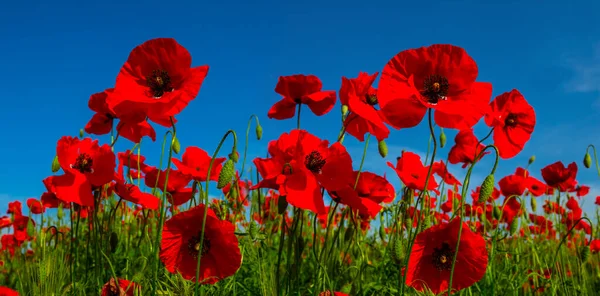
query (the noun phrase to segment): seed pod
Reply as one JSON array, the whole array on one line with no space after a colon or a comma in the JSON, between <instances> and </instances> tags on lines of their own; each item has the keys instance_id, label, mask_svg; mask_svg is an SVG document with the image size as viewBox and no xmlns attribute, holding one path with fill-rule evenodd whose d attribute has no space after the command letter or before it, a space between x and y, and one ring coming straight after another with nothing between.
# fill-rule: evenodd
<instances>
[{"instance_id":1,"label":"seed pod","mask_svg":"<svg viewBox=\"0 0 600 296\"><path fill-rule=\"evenodd\" d=\"M175 154L179 154L180 150L180 143L177 137L174 137L172 143L172 149Z\"/></svg>"},{"instance_id":2,"label":"seed pod","mask_svg":"<svg viewBox=\"0 0 600 296\"><path fill-rule=\"evenodd\" d=\"M60 169L60 164L58 160L58 156L55 156L52 162L51 169L52 172L54 173L59 171Z\"/></svg>"},{"instance_id":3,"label":"seed pod","mask_svg":"<svg viewBox=\"0 0 600 296\"><path fill-rule=\"evenodd\" d=\"M285 196L279 196L278 201L278 213L281 214L285 213L286 209L287 209L288 203Z\"/></svg>"},{"instance_id":4,"label":"seed pod","mask_svg":"<svg viewBox=\"0 0 600 296\"><path fill-rule=\"evenodd\" d=\"M493 213L492 213L494 218L496 219L500 219L500 218L502 214L502 213L499 207L495 206L494 208L493 206Z\"/></svg>"},{"instance_id":5,"label":"seed pod","mask_svg":"<svg viewBox=\"0 0 600 296\"><path fill-rule=\"evenodd\" d=\"M382 224L379 229L379 235L381 240L384 241L385 241L385 235L386 237L385 229Z\"/></svg>"},{"instance_id":6,"label":"seed pod","mask_svg":"<svg viewBox=\"0 0 600 296\"><path fill-rule=\"evenodd\" d=\"M530 201L531 207L534 212L537 211L537 203L536 198L532 196Z\"/></svg>"},{"instance_id":7,"label":"seed pod","mask_svg":"<svg viewBox=\"0 0 600 296\"><path fill-rule=\"evenodd\" d=\"M35 227L32 220L28 220L26 232L29 237L34 237L35 235Z\"/></svg>"},{"instance_id":8,"label":"seed pod","mask_svg":"<svg viewBox=\"0 0 600 296\"><path fill-rule=\"evenodd\" d=\"M261 140L263 133L263 129L261 125L259 123L256 127L256 134L257 140Z\"/></svg>"},{"instance_id":9,"label":"seed pod","mask_svg":"<svg viewBox=\"0 0 600 296\"><path fill-rule=\"evenodd\" d=\"M398 237L396 237L392 244L392 253L391 251L392 259L398 264L402 264L403 260L402 255L402 250L401 239Z\"/></svg>"},{"instance_id":10,"label":"seed pod","mask_svg":"<svg viewBox=\"0 0 600 296\"><path fill-rule=\"evenodd\" d=\"M341 108L342 116L345 116L348 112L348 106L346 105L342 105Z\"/></svg>"},{"instance_id":11,"label":"seed pod","mask_svg":"<svg viewBox=\"0 0 600 296\"><path fill-rule=\"evenodd\" d=\"M255 222L253 221L251 221L249 227L248 231L250 235L250 236L252 239L256 239L258 232L258 228Z\"/></svg>"},{"instance_id":12,"label":"seed pod","mask_svg":"<svg viewBox=\"0 0 600 296\"><path fill-rule=\"evenodd\" d=\"M388 153L388 149L387 145L384 140L378 142L378 147L379 153L382 158L384 158L386 157Z\"/></svg>"},{"instance_id":13,"label":"seed pod","mask_svg":"<svg viewBox=\"0 0 600 296\"><path fill-rule=\"evenodd\" d=\"M117 232L112 232L109 238L110 252L113 253L115 252L118 246L118 235L115 233Z\"/></svg>"},{"instance_id":14,"label":"seed pod","mask_svg":"<svg viewBox=\"0 0 600 296\"><path fill-rule=\"evenodd\" d=\"M588 153L590 152L586 152L586 154L585 154L583 162L585 167L588 168L590 168L592 163L592 159L590 154Z\"/></svg>"},{"instance_id":15,"label":"seed pod","mask_svg":"<svg viewBox=\"0 0 600 296\"><path fill-rule=\"evenodd\" d=\"M479 203L485 203L493 193L495 180L494 179L494 175L490 173L484 180L481 186L479 194Z\"/></svg>"},{"instance_id":16,"label":"seed pod","mask_svg":"<svg viewBox=\"0 0 600 296\"><path fill-rule=\"evenodd\" d=\"M439 138L440 142L440 147L442 148L446 145L447 139L443 128L441 128L441 133Z\"/></svg>"},{"instance_id":17,"label":"seed pod","mask_svg":"<svg viewBox=\"0 0 600 296\"><path fill-rule=\"evenodd\" d=\"M534 163L532 162L534 162L536 158L535 159L535 155L534 155L530 157L528 163L530 165Z\"/></svg>"},{"instance_id":18,"label":"seed pod","mask_svg":"<svg viewBox=\"0 0 600 296\"><path fill-rule=\"evenodd\" d=\"M226 185L230 183L235 173L234 164L234 162L230 159L228 159L224 164L219 175L218 180L217 188L220 189L224 188Z\"/></svg>"}]
</instances>

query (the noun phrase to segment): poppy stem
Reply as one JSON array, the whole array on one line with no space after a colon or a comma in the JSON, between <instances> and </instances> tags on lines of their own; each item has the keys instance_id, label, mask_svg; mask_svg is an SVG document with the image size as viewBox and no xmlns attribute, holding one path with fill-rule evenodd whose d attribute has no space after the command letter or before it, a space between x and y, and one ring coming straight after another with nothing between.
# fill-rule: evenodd
<instances>
[{"instance_id":1,"label":"poppy stem","mask_svg":"<svg viewBox=\"0 0 600 296\"><path fill-rule=\"evenodd\" d=\"M425 181L423 189L420 193L418 197L417 201L415 205L415 209L416 209L427 191L429 182L432 176L433 166L437 150L437 140L435 134L433 123L433 112L430 107L428 110L428 121L430 132L430 138L433 142L433 149L430 162L429 163L428 172ZM421 214L419 214L423 212L424 204L425 203L421 203L421 209L419 212L417 219L417 223L415 231L412 238L409 233L409 245L407 254L411 254L412 250L416 236L419 232L421 221ZM407 272L402 273L402 265L399 269L399 281L400 295L404 295L404 290ZM406 256L404 264L405 268L407 266L410 256Z\"/></svg>"},{"instance_id":2,"label":"poppy stem","mask_svg":"<svg viewBox=\"0 0 600 296\"><path fill-rule=\"evenodd\" d=\"M300 103L298 104L297 121L297 127L298 131L300 129L301 109L302 104Z\"/></svg>"}]
</instances>

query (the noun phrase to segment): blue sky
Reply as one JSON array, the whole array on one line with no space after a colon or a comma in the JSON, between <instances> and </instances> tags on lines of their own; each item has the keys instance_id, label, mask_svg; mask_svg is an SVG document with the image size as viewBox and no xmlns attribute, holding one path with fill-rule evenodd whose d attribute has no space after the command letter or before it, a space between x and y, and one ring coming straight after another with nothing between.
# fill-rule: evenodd
<instances>
[{"instance_id":1,"label":"blue sky","mask_svg":"<svg viewBox=\"0 0 600 296\"><path fill-rule=\"evenodd\" d=\"M199 95L179 117L178 133L182 146L196 145L212 153L222 135L229 129L237 130L242 141L249 115L257 113L265 130L262 142L251 139L249 151L252 156L264 155L267 141L295 127L295 121L273 121L266 117L269 107L279 99L274 89L278 76L300 73L318 75L327 90L339 90L342 76L355 77L359 71L379 72L388 60L401 50L437 43L451 43L465 48L479 66L479 81L490 81L494 88L494 96L517 87L535 109L538 123L531 140L520 155L500 164L497 178L513 172L517 165L525 165L532 154L538 158L530 170L539 177L539 168L558 160L565 162L577 161L581 168L578 180L596 188L585 202L589 211L596 195L600 195L600 181L592 170L584 170L580 164L587 143L598 144L600 123L597 118L600 107L600 28L597 24L600 3L596 1L503 1L494 4L483 1L347 1L143 1L4 1L0 6L0 34L3 38L0 52L2 103L0 114L3 122L2 169L0 173L0 211L5 213L7 201L40 196L44 189L41 180L49 175L57 140L64 135L76 135L93 114L86 106L90 95L113 86L116 75L132 49L146 40L157 37L173 37L191 52L194 65L209 64L210 70ZM417 128L392 132L388 143L391 161L404 149L424 153L427 143L427 127L425 122ZM322 119L303 111L302 126L321 137L335 140L339 126L339 105ZM374 142L370 147L365 169L379 173L387 172L390 180L398 186L398 179L379 156ZM149 157L149 164L157 165L160 143L143 142L143 154ZM348 136L345 143L353 155L357 166L363 145ZM476 171L472 185L478 184L492 167L485 161ZM440 152L444 158L453 142L454 132L447 131L449 145ZM481 121L476 130L476 135L485 136L487 128ZM121 140L116 147L121 152L132 145ZM465 174L459 165L451 169L459 177ZM163 129L157 127L158 138L162 140Z\"/></svg>"}]
</instances>

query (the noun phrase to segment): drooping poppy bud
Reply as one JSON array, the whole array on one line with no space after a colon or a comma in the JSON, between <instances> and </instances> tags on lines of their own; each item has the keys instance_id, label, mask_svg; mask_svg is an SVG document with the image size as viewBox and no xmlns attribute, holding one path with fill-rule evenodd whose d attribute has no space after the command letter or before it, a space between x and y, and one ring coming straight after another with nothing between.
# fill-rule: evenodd
<instances>
[{"instance_id":1,"label":"drooping poppy bud","mask_svg":"<svg viewBox=\"0 0 600 296\"><path fill-rule=\"evenodd\" d=\"M440 147L442 148L446 145L447 139L443 128L441 128L441 132L439 140L440 140Z\"/></svg>"},{"instance_id":2,"label":"drooping poppy bud","mask_svg":"<svg viewBox=\"0 0 600 296\"><path fill-rule=\"evenodd\" d=\"M585 154L583 162L585 167L588 168L592 167L591 166L592 161L591 156L588 151L587 153L586 151L586 154Z\"/></svg>"},{"instance_id":3,"label":"drooping poppy bud","mask_svg":"<svg viewBox=\"0 0 600 296\"><path fill-rule=\"evenodd\" d=\"M175 154L179 154L180 150L180 143L177 137L174 137L172 143L172 147L173 151Z\"/></svg>"},{"instance_id":4,"label":"drooping poppy bud","mask_svg":"<svg viewBox=\"0 0 600 296\"><path fill-rule=\"evenodd\" d=\"M392 249L392 259L398 264L402 264L403 260L402 252L402 248L401 239L397 236L393 242Z\"/></svg>"},{"instance_id":5,"label":"drooping poppy bud","mask_svg":"<svg viewBox=\"0 0 600 296\"><path fill-rule=\"evenodd\" d=\"M514 235L518 230L519 226L518 219L514 219L510 225L509 230L511 235Z\"/></svg>"},{"instance_id":6,"label":"drooping poppy bud","mask_svg":"<svg viewBox=\"0 0 600 296\"><path fill-rule=\"evenodd\" d=\"M224 163L218 178L217 188L220 189L224 188L226 185L230 183L232 179L235 174L234 163L232 159L229 159Z\"/></svg>"},{"instance_id":7,"label":"drooping poppy bud","mask_svg":"<svg viewBox=\"0 0 600 296\"><path fill-rule=\"evenodd\" d=\"M534 155L530 157L528 163L529 165L533 164L536 158L535 159L535 155Z\"/></svg>"},{"instance_id":8,"label":"drooping poppy bud","mask_svg":"<svg viewBox=\"0 0 600 296\"><path fill-rule=\"evenodd\" d=\"M494 182L495 182L493 174L489 174L484 180L481 186L479 196L479 202L482 203L486 202L492 194L494 189Z\"/></svg>"},{"instance_id":9,"label":"drooping poppy bud","mask_svg":"<svg viewBox=\"0 0 600 296\"><path fill-rule=\"evenodd\" d=\"M255 128L257 140L261 140L263 133L263 129L261 125L259 124L257 124L256 129Z\"/></svg>"},{"instance_id":10,"label":"drooping poppy bud","mask_svg":"<svg viewBox=\"0 0 600 296\"><path fill-rule=\"evenodd\" d=\"M60 164L58 160L58 156L55 156L52 162L51 169L54 174L60 170Z\"/></svg>"},{"instance_id":11,"label":"drooping poppy bud","mask_svg":"<svg viewBox=\"0 0 600 296\"><path fill-rule=\"evenodd\" d=\"M388 149L387 145L384 140L378 142L378 146L379 154L384 158L386 157L388 153Z\"/></svg>"},{"instance_id":12,"label":"drooping poppy bud","mask_svg":"<svg viewBox=\"0 0 600 296\"><path fill-rule=\"evenodd\" d=\"M535 198L535 197L532 196L530 202L531 206L533 211L536 212L537 210L537 202Z\"/></svg>"}]
</instances>

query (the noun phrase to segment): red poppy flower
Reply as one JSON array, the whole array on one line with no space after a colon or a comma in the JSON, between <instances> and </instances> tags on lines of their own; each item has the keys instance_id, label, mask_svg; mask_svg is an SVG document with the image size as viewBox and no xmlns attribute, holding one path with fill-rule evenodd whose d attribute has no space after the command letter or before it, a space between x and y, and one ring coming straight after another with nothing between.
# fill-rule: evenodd
<instances>
[{"instance_id":1,"label":"red poppy flower","mask_svg":"<svg viewBox=\"0 0 600 296\"><path fill-rule=\"evenodd\" d=\"M451 148L449 153L448 160L451 164L463 163L463 168L466 168L469 164L473 163L475 157L478 156L485 147L485 145L481 144L474 134L472 129L466 129L458 132L455 138L455 145ZM484 155L491 153L489 152L485 152Z\"/></svg>"},{"instance_id":2,"label":"red poppy flower","mask_svg":"<svg viewBox=\"0 0 600 296\"><path fill-rule=\"evenodd\" d=\"M182 161L175 158L171 158L173 163L182 173L191 176L195 181L203 182L207 180L208 169L212 158L207 152L197 147L191 146L186 148L182 156ZM211 169L210 180L217 181L222 167L222 163L227 159L223 158L216 158Z\"/></svg>"},{"instance_id":3,"label":"red poppy flower","mask_svg":"<svg viewBox=\"0 0 600 296\"><path fill-rule=\"evenodd\" d=\"M518 90L514 89L512 91L503 93L495 98L490 105L492 110L485 116L485 121L487 125L494 128L494 145L498 148L500 157L506 159L514 157L523 149L525 144L530 138L536 123L536 117L534 109L529 104Z\"/></svg>"},{"instance_id":4,"label":"red poppy flower","mask_svg":"<svg viewBox=\"0 0 600 296\"><path fill-rule=\"evenodd\" d=\"M12 224L11 218L7 216L4 216L0 217L0 229L6 228L11 226Z\"/></svg>"},{"instance_id":5,"label":"red poppy flower","mask_svg":"<svg viewBox=\"0 0 600 296\"><path fill-rule=\"evenodd\" d=\"M23 242L32 238L27 234L27 228L30 221L35 227L35 221L26 216L15 216L13 220L13 224L12 225L15 239L19 242Z\"/></svg>"},{"instance_id":6,"label":"red poppy flower","mask_svg":"<svg viewBox=\"0 0 600 296\"><path fill-rule=\"evenodd\" d=\"M126 150L128 151L117 153L117 157L121 166L129 167L129 168L143 171L149 166L145 164L145 162L146 158L142 155L132 153L130 150Z\"/></svg>"},{"instance_id":7,"label":"red poppy flower","mask_svg":"<svg viewBox=\"0 0 600 296\"><path fill-rule=\"evenodd\" d=\"M70 208L70 204L69 202L65 202L57 198L57 196L52 192L53 190L53 180L56 176L50 176L43 180L43 182L46 188L47 192L43 193L40 199L42 203L45 208L57 208L62 204L63 209L68 209Z\"/></svg>"},{"instance_id":8,"label":"red poppy flower","mask_svg":"<svg viewBox=\"0 0 600 296\"><path fill-rule=\"evenodd\" d=\"M591 241L590 246L591 252L595 254L596 253L600 252L600 239L595 239Z\"/></svg>"},{"instance_id":9,"label":"red poppy flower","mask_svg":"<svg viewBox=\"0 0 600 296\"><path fill-rule=\"evenodd\" d=\"M34 198L29 198L27 201L27 205L29 208L31 213L36 214L40 214L46 211L42 203L38 200Z\"/></svg>"},{"instance_id":10,"label":"red poppy flower","mask_svg":"<svg viewBox=\"0 0 600 296\"><path fill-rule=\"evenodd\" d=\"M461 195L454 191L450 189L448 189L447 201L442 204L441 207L442 211L446 213L454 210L454 205L456 199L457 205L462 199ZM467 213L471 211L466 211Z\"/></svg>"},{"instance_id":11,"label":"red poppy flower","mask_svg":"<svg viewBox=\"0 0 600 296\"><path fill-rule=\"evenodd\" d=\"M16 291L7 287L0 287L0 295L3 296L19 296L19 293Z\"/></svg>"},{"instance_id":12,"label":"red poppy flower","mask_svg":"<svg viewBox=\"0 0 600 296\"><path fill-rule=\"evenodd\" d=\"M330 291L326 291L319 293L319 295L317 296L348 296L350 295L340 292L333 292L333 293Z\"/></svg>"},{"instance_id":13,"label":"red poppy flower","mask_svg":"<svg viewBox=\"0 0 600 296\"><path fill-rule=\"evenodd\" d=\"M384 68L379 84L378 97L382 112L389 123L397 129L402 128L414 127L420 123L429 108L435 109L435 122L440 126L446 128L465 129L474 126L488 110L492 91L491 84L475 82L478 72L478 68L474 60L459 46L437 44L426 47L402 51L389 61Z\"/></svg>"},{"instance_id":14,"label":"red poppy flower","mask_svg":"<svg viewBox=\"0 0 600 296\"><path fill-rule=\"evenodd\" d=\"M580 185L582 186L577 186L570 192L576 192L577 197L582 197L586 196L589 192L590 191L590 187L585 185Z\"/></svg>"},{"instance_id":15,"label":"red poppy flower","mask_svg":"<svg viewBox=\"0 0 600 296\"><path fill-rule=\"evenodd\" d=\"M541 170L542 176L547 185L551 187L556 188L563 192L567 192L573 190L577 184L576 177L578 169L577 165L574 161L566 167L564 165L561 161L559 161L545 167Z\"/></svg>"},{"instance_id":16,"label":"red poppy flower","mask_svg":"<svg viewBox=\"0 0 600 296\"><path fill-rule=\"evenodd\" d=\"M122 175L115 174L115 193L121 198L125 200L142 206L147 209L156 210L158 209L160 201L155 195L149 193L145 193L141 191L139 187L133 184L127 184L124 180Z\"/></svg>"},{"instance_id":17,"label":"red poppy flower","mask_svg":"<svg viewBox=\"0 0 600 296\"><path fill-rule=\"evenodd\" d=\"M203 219L205 211L204 205L199 205L187 211L177 214L165 222L161 243L160 258L169 272L174 273L179 272L184 279L195 281L198 253L201 252L200 282L207 284L213 284L220 280L235 274L241 265L242 259L237 239L234 233L234 226L231 222L220 220L211 209L206 209L208 213L206 221L203 245L200 241L201 232L203 227Z\"/></svg>"},{"instance_id":18,"label":"red poppy flower","mask_svg":"<svg viewBox=\"0 0 600 296\"><path fill-rule=\"evenodd\" d=\"M8 207L7 214L12 214L18 216L22 215L22 205L20 201L12 201L14 202L9 202Z\"/></svg>"},{"instance_id":19,"label":"red poppy flower","mask_svg":"<svg viewBox=\"0 0 600 296\"><path fill-rule=\"evenodd\" d=\"M353 178L349 179L349 185L340 190L327 192L335 200L350 207L351 208L358 211L362 215L371 217L375 217L382 208L381 203L387 203L392 202L395 197L395 191L392 185L384 178L370 172L359 172L355 170ZM355 191L354 187L358 175L358 183Z\"/></svg>"},{"instance_id":20,"label":"red poppy flower","mask_svg":"<svg viewBox=\"0 0 600 296\"><path fill-rule=\"evenodd\" d=\"M417 190L424 190L427 175L429 168L423 165L420 156L414 153L403 151L402 156L397 158L397 163L395 168L391 162L387 162L388 166L395 170L398 176L406 187ZM427 186L427 189L437 191L438 184L434 177L430 176Z\"/></svg>"},{"instance_id":21,"label":"red poppy flower","mask_svg":"<svg viewBox=\"0 0 600 296\"><path fill-rule=\"evenodd\" d=\"M59 163L65 174L58 176L54 176L51 180L51 190L57 197L65 202L73 202L83 206L94 206L94 198L92 194L92 189L102 186L113 180L114 170L116 166L115 160L115 156L108 145L99 146L98 141L87 138L80 140L77 138L66 136L58 140L57 149L57 154Z\"/></svg>"},{"instance_id":22,"label":"red poppy flower","mask_svg":"<svg viewBox=\"0 0 600 296\"><path fill-rule=\"evenodd\" d=\"M258 158L254 160L256 167L263 180L252 188L271 188L279 190L280 195L285 196L288 202L298 208L307 209L320 214L325 213L325 207L321 190L321 186L330 191L335 191L346 187L353 174L351 157L343 146L337 142L330 146L328 141L320 139L304 130L293 130L289 134L285 133L276 141L269 144L269 152L273 158Z\"/></svg>"},{"instance_id":23,"label":"red poppy flower","mask_svg":"<svg viewBox=\"0 0 600 296\"><path fill-rule=\"evenodd\" d=\"M133 49L117 77L114 93L118 98L110 101L110 106L120 118L122 114L142 111L150 120L165 126L170 126L169 117L179 114L198 94L209 69L208 65L191 68L192 58L189 52L172 38L158 38L147 41Z\"/></svg>"},{"instance_id":24,"label":"red poppy flower","mask_svg":"<svg viewBox=\"0 0 600 296\"><path fill-rule=\"evenodd\" d=\"M103 285L101 293L101 296L132 296L137 295L134 290L138 290L138 293L141 293L141 287L137 284L128 280L122 279L118 279L118 283L113 277L108 282Z\"/></svg>"},{"instance_id":25,"label":"red poppy flower","mask_svg":"<svg viewBox=\"0 0 600 296\"><path fill-rule=\"evenodd\" d=\"M458 233L461 223L459 219L455 218L451 222L433 226L418 234L414 242L406 273L406 284L422 292L426 286L436 295L449 289L450 272L454 258L456 257L456 262L451 290L459 290L469 287L481 279L485 273L488 261L488 257L485 240L480 236L472 232L466 223L462 223L462 231L458 253L455 249L457 243Z\"/></svg>"},{"instance_id":26,"label":"red poppy flower","mask_svg":"<svg viewBox=\"0 0 600 296\"><path fill-rule=\"evenodd\" d=\"M342 76L342 84L339 93L341 103L348 106L350 113L346 118L344 122L345 130L360 141L364 141L364 135L367 133L374 135L378 141L382 141L388 137L389 131L384 122L384 117L380 110L376 109L377 103L378 105L376 90L371 86L378 74L369 75L361 71L357 78L349 79Z\"/></svg>"},{"instance_id":27,"label":"red poppy flower","mask_svg":"<svg viewBox=\"0 0 600 296\"><path fill-rule=\"evenodd\" d=\"M157 168L151 167L147 167L146 172L145 185L151 188L157 188L164 192L166 186L167 199L172 205L178 206L188 202L192 197L192 188L186 186L191 182L192 178L178 170L171 169L167 180L166 170L159 171Z\"/></svg>"},{"instance_id":28,"label":"red poppy flower","mask_svg":"<svg viewBox=\"0 0 600 296\"><path fill-rule=\"evenodd\" d=\"M504 201L503 208L502 221L507 222L505 223L511 224L516 217L520 216L523 212L522 206L519 202L517 198L513 197L512 198L506 197Z\"/></svg>"},{"instance_id":29,"label":"red poppy flower","mask_svg":"<svg viewBox=\"0 0 600 296\"><path fill-rule=\"evenodd\" d=\"M280 77L274 91L284 97L272 106L268 113L268 118L280 120L292 118L296 112L296 106L299 104L306 104L316 116L321 116L329 112L333 107L335 103L336 97L335 91L322 91L322 83L320 79L313 75L307 75L297 74L299 75L283 76Z\"/></svg>"}]
</instances>

